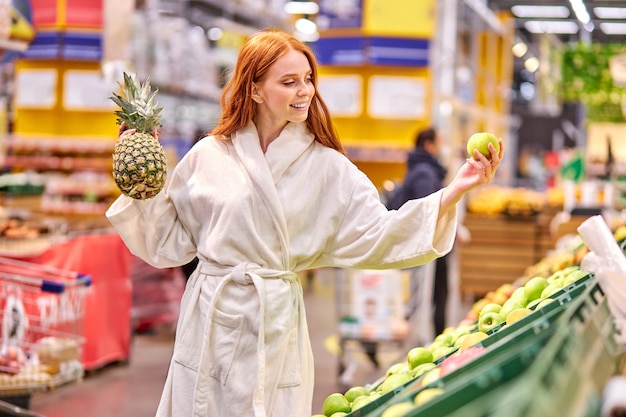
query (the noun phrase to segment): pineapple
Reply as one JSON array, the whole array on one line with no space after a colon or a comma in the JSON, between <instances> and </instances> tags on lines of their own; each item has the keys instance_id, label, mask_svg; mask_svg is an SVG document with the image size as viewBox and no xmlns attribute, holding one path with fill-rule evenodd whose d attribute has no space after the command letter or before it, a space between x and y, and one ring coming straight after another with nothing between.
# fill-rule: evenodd
<instances>
[{"instance_id":1,"label":"pineapple","mask_svg":"<svg viewBox=\"0 0 626 417\"><path fill-rule=\"evenodd\" d=\"M160 192L165 183L167 167L166 157L163 148L154 135L156 129L161 126L160 122L162 107L158 107L155 100L158 90L151 91L149 78L143 84L134 76L124 73L124 85L121 85L123 96L116 93L110 99L121 108L114 113L118 116L117 125L123 125L127 129L136 129L135 133L131 135L123 135L116 143L113 156L113 176L116 184L122 193L130 197L142 200L151 198Z\"/></svg>"}]
</instances>

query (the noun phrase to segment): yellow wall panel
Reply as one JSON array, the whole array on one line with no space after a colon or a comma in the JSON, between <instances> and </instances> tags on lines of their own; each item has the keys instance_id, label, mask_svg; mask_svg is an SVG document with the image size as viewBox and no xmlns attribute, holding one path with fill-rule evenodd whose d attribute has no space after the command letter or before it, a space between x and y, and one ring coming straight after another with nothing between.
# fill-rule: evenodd
<instances>
[{"instance_id":1,"label":"yellow wall panel","mask_svg":"<svg viewBox=\"0 0 626 417\"><path fill-rule=\"evenodd\" d=\"M56 84L56 97L51 107L22 106L18 103L15 104L15 120L14 133L20 135L55 135L67 137L76 136L96 136L117 137L117 131L116 118L113 112L115 107L104 109L65 109L64 104L65 87L64 82L65 75L69 72L83 71L97 74L100 70L100 63L87 61L45 60L17 60L16 65L16 76L19 77L21 72L26 72L30 70L54 70L57 75ZM21 96L19 90L17 96ZM89 91L83 93L88 95Z\"/></svg>"},{"instance_id":2,"label":"yellow wall panel","mask_svg":"<svg viewBox=\"0 0 626 417\"><path fill-rule=\"evenodd\" d=\"M429 39L433 37L435 30L436 20L435 16L436 8L436 0L363 0L363 32L366 34L382 36L412 37Z\"/></svg>"}]
</instances>

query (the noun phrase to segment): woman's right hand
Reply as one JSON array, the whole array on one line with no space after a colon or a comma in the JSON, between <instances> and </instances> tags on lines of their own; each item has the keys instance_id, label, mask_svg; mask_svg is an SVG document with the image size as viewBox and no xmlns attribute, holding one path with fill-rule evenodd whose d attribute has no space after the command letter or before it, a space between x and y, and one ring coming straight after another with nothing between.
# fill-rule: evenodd
<instances>
[{"instance_id":1,"label":"woman's right hand","mask_svg":"<svg viewBox=\"0 0 626 417\"><path fill-rule=\"evenodd\" d=\"M136 134L136 129L128 129L125 124L126 123L122 123L119 127L118 132L118 137L121 138L125 136L129 136L134 134L135 132ZM158 130L155 128L152 135L154 138L158 140Z\"/></svg>"}]
</instances>

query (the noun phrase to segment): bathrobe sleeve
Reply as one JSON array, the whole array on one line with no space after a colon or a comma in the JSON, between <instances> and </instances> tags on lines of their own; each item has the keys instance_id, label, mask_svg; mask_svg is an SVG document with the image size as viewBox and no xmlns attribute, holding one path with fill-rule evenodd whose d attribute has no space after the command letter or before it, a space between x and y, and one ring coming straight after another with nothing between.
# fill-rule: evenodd
<instances>
[{"instance_id":1,"label":"bathrobe sleeve","mask_svg":"<svg viewBox=\"0 0 626 417\"><path fill-rule=\"evenodd\" d=\"M457 211L455 207L438 220L441 190L421 199L410 200L397 210L388 210L380 200L378 192L369 179L363 178L356 182L347 203L334 237L325 255L332 265L367 269L406 268L424 264L448 253L452 248L455 236L457 223Z\"/></svg>"},{"instance_id":2,"label":"bathrobe sleeve","mask_svg":"<svg viewBox=\"0 0 626 417\"><path fill-rule=\"evenodd\" d=\"M136 200L122 195L107 209L106 216L124 241L131 252L153 266L159 268L175 267L190 262L196 254L196 248L191 235L180 221L177 211L166 189L149 200ZM167 189L175 189L180 178L175 172Z\"/></svg>"}]
</instances>

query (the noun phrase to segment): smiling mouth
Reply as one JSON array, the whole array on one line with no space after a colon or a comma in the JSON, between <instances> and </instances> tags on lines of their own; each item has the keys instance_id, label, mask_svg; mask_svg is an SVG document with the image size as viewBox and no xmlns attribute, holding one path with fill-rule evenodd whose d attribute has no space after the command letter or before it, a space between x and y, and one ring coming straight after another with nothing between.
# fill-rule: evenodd
<instances>
[{"instance_id":1,"label":"smiling mouth","mask_svg":"<svg viewBox=\"0 0 626 417\"><path fill-rule=\"evenodd\" d=\"M307 107L307 104L303 103L305 104L294 104L290 106L297 109L303 109Z\"/></svg>"}]
</instances>

